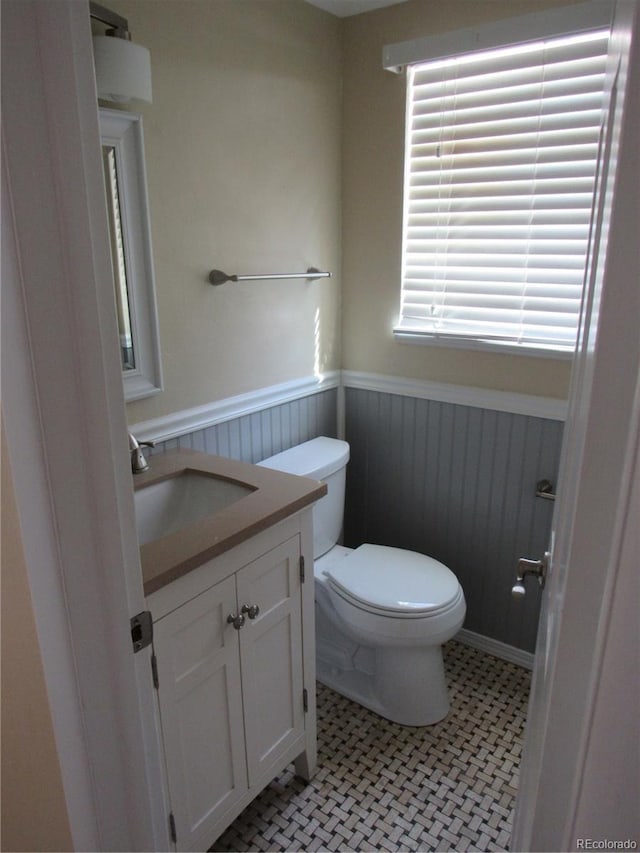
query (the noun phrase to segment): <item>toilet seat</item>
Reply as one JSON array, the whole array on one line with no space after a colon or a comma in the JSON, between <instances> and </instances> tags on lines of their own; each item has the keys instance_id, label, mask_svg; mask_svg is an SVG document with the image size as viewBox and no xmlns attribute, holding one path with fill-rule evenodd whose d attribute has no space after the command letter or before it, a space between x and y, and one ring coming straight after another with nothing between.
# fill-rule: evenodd
<instances>
[{"instance_id":1,"label":"toilet seat","mask_svg":"<svg viewBox=\"0 0 640 853\"><path fill-rule=\"evenodd\" d=\"M462 590L455 575L445 565L430 557L419 553L391 547L366 544L356 549L326 571L327 581L334 593L353 606L375 615L398 619L430 618L441 615L458 606L462 595Z\"/></svg>"}]
</instances>

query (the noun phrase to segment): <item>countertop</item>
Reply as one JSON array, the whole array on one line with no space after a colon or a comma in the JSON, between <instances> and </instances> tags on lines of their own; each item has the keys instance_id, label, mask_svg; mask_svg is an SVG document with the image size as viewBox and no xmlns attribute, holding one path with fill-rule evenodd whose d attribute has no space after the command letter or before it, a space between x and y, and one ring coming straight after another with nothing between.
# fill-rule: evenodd
<instances>
[{"instance_id":1,"label":"countertop","mask_svg":"<svg viewBox=\"0 0 640 853\"><path fill-rule=\"evenodd\" d=\"M245 485L252 489L251 493L210 517L192 523L169 535L140 546L140 553L143 577L144 593L148 595L211 559L234 547L257 533L307 507L325 495L327 491L326 484L304 477L296 476L226 458L185 449L150 456L150 471L134 475L134 489L136 490L187 471L200 472Z\"/></svg>"}]
</instances>

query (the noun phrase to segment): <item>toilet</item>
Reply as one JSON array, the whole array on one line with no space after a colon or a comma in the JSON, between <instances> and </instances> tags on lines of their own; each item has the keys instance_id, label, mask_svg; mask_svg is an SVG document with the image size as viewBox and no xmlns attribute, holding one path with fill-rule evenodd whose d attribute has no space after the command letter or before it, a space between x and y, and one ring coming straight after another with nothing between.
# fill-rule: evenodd
<instances>
[{"instance_id":1,"label":"toilet","mask_svg":"<svg viewBox=\"0 0 640 853\"><path fill-rule=\"evenodd\" d=\"M447 716L449 705L441 646L462 627L466 611L464 595L456 577L445 565L426 555L393 547L367 544L351 549L338 544L342 527L349 446L347 442L327 437L318 437L264 460L258 465L327 482L328 492L313 508L317 678L320 682L388 719L407 726L432 725Z\"/></svg>"}]
</instances>

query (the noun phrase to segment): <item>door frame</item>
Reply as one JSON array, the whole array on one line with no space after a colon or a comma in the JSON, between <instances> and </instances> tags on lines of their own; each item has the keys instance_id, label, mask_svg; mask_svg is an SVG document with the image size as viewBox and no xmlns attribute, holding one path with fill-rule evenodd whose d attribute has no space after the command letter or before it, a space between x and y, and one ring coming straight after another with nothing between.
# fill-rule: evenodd
<instances>
[{"instance_id":1,"label":"door frame","mask_svg":"<svg viewBox=\"0 0 640 853\"><path fill-rule=\"evenodd\" d=\"M133 655L129 619L145 607L134 513L122 376L118 356L113 284L100 153L100 141L88 2L81 0L6 0L2 5L2 274L2 376L3 416L39 644L74 848L81 850L167 850L167 811L153 779L160 779L160 750L154 718L149 649Z\"/></svg>"},{"instance_id":2,"label":"door frame","mask_svg":"<svg viewBox=\"0 0 640 853\"><path fill-rule=\"evenodd\" d=\"M160 776L160 752L153 712L153 695L145 653L132 655L127 620L143 606L126 439L126 420L111 294L111 272L99 159L99 130L87 0L3 0L3 205L15 262L3 270L3 350L3 409L35 615L75 849L167 849L166 813L151 781ZM544 782L556 772L577 777L588 755L598 668L583 652L587 646L601 659L612 614L610 598L616 579L616 556L630 495L620 488L627 456L639 441L630 424L639 358L622 346L615 324L633 322L616 300L631 293L631 270L614 257L620 238L612 227L604 272L598 337L589 358L593 368L579 492L575 498L574 528L581 538L567 567L562 619L542 748L539 784L527 784L529 759L525 756L515 829L516 849L543 849L535 843L545 804L558 793ZM569 813L549 824L550 849L569 849L582 781L569 785ZM590 490L603 487L599 500L608 502L606 537L594 543ZM618 178L612 222L632 205L638 222L638 201L627 198L637 185ZM578 732L574 715L553 716L567 698L575 709L575 691L561 680L566 671L586 702ZM629 416L622 438L603 414L615 411L620 393ZM580 580L575 565L593 570L598 580L594 589ZM598 631L582 616L583 599L602 621ZM632 153L622 142L619 177ZM552 754L568 730L572 746ZM599 441L607 442L607 453L600 453Z\"/></svg>"},{"instance_id":3,"label":"door frame","mask_svg":"<svg viewBox=\"0 0 640 853\"><path fill-rule=\"evenodd\" d=\"M561 473L554 517L551 565L543 604L512 839L513 850L576 850L578 837L625 838L625 825L634 823L624 804L635 795L628 789L621 791L615 819L607 796L593 797L594 788L602 784L601 795L620 777L629 776L628 763L635 761L634 750L619 748L615 761L601 757L614 742L625 743L634 736L625 720L629 686L618 672L618 689L608 697L610 720L620 719L620 725L601 730L596 718L605 658L616 629L638 646L637 624L617 624L622 615L621 583L633 593L622 555L638 551L637 524L631 516L634 462L640 449L640 233L640 159L638 155L640 116L637 110L625 108L640 89L640 58L638 50L640 11L637 3L617 2L610 48L608 79L613 94L609 118L609 151L593 228L592 258L567 416ZM635 667L635 679L640 676L631 654L626 673ZM591 804L586 822L583 805L589 800ZM600 752L600 768L594 767L593 758Z\"/></svg>"}]
</instances>

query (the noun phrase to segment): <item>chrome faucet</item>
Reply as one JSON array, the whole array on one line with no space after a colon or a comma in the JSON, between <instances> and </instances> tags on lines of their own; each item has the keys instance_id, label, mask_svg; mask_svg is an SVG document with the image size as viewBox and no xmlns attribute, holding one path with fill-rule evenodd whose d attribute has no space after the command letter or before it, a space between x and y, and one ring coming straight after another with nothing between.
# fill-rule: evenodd
<instances>
[{"instance_id":1,"label":"chrome faucet","mask_svg":"<svg viewBox=\"0 0 640 853\"><path fill-rule=\"evenodd\" d=\"M154 441L145 441L139 442L131 432L128 432L130 455L132 474L141 473L148 470L150 466L146 459L142 450L142 446L151 447L155 446Z\"/></svg>"}]
</instances>

